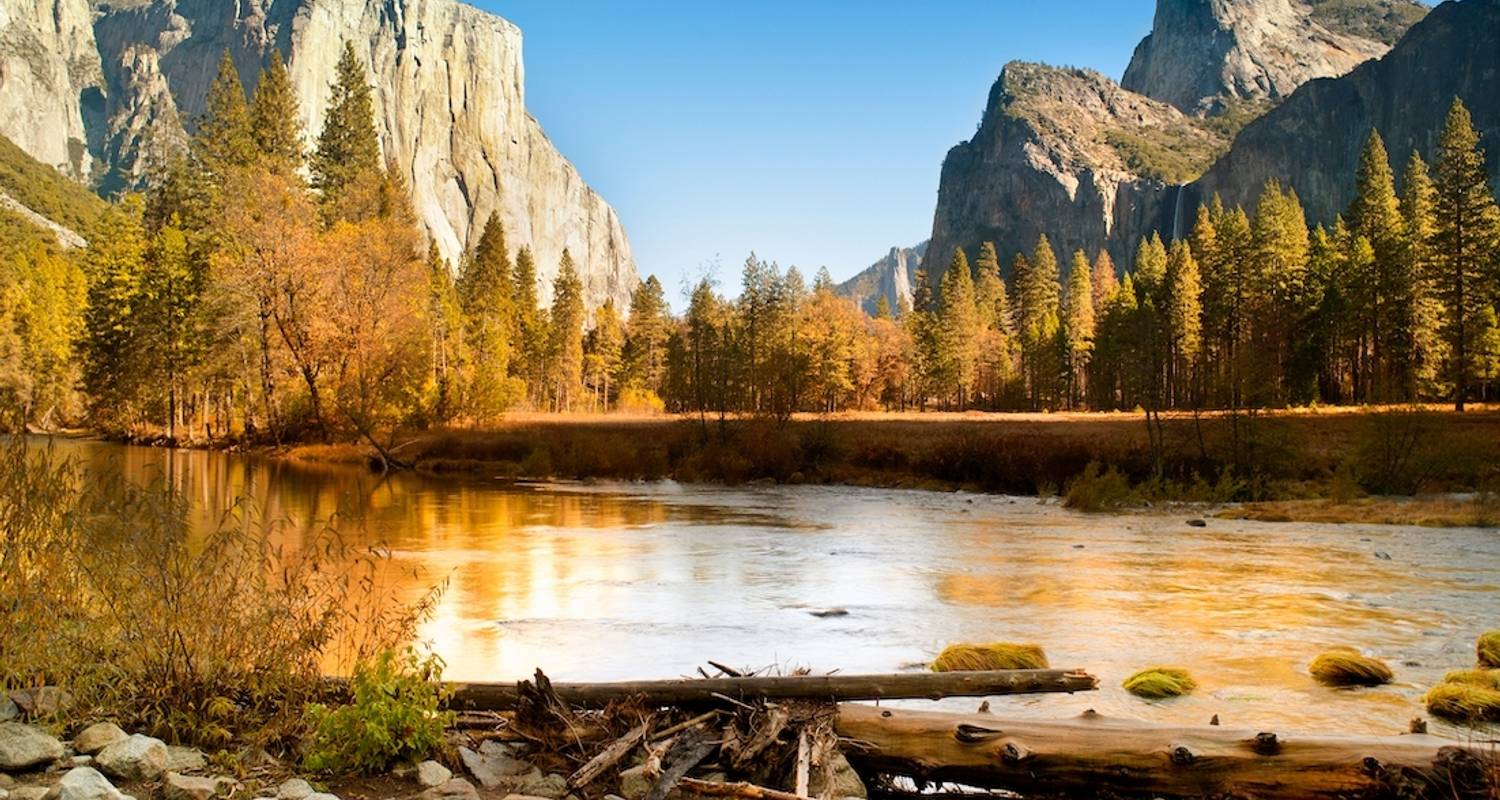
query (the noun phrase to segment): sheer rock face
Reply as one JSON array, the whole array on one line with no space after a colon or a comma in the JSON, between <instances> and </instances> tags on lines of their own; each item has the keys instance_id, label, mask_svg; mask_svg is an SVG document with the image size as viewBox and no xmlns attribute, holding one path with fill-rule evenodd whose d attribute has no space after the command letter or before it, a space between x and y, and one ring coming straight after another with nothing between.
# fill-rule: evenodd
<instances>
[{"instance_id":1,"label":"sheer rock face","mask_svg":"<svg viewBox=\"0 0 1500 800\"><path fill-rule=\"evenodd\" d=\"M19 0L25 19L9 11L16 2L9 0L0 9L0 129L43 162L76 165L76 176L93 172L101 192L139 187L156 152L177 146L202 112L221 54L229 51L249 89L274 52L283 53L299 97L310 150L322 125L335 66L346 40L368 66L384 153L408 185L415 210L443 255L455 265L477 241L490 214L498 211L513 249L529 245L536 256L542 298L547 302L564 248L572 252L591 308L612 297L623 308L638 280L629 244L617 215L556 149L525 108L521 31L509 22L453 0L101 0L92 13L87 0ZM73 139L88 143L81 157L69 159L66 144ZM97 97L93 112L78 97L91 89Z\"/></svg>"},{"instance_id":2,"label":"sheer rock face","mask_svg":"<svg viewBox=\"0 0 1500 800\"><path fill-rule=\"evenodd\" d=\"M89 0L5 0L0 3L0 132L40 161L81 180L87 178L94 166L86 119L103 112L102 78L94 40Z\"/></svg>"},{"instance_id":3,"label":"sheer rock face","mask_svg":"<svg viewBox=\"0 0 1500 800\"><path fill-rule=\"evenodd\" d=\"M1367 63L1338 79L1311 82L1239 134L1231 150L1185 192L1194 204L1218 194L1228 203L1252 207L1266 181L1275 178L1297 190L1312 223L1329 223L1352 200L1358 160L1364 142L1373 128L1381 133L1398 177L1403 171L1411 152L1416 149L1431 165L1443 122L1455 95L1467 104L1487 152L1491 176L1500 187L1500 97L1494 88L1500 72L1500 0L1466 0L1438 5L1382 59Z\"/></svg>"},{"instance_id":4,"label":"sheer rock face","mask_svg":"<svg viewBox=\"0 0 1500 800\"><path fill-rule=\"evenodd\" d=\"M1063 264L1076 248L1091 254L1107 248L1118 263L1129 263L1127 241L1117 232L1146 230L1158 226L1177 190L1130 161L1119 143L1127 139L1161 141L1178 150L1211 153L1222 144L1214 134L1171 106L1128 91L1098 72L1016 63L1007 65L991 91L983 120L974 138L951 149L943 165L927 268L935 283L957 247L966 248L972 260L981 241L994 241L1007 277L1016 252L1031 253L1041 235L1047 235Z\"/></svg>"},{"instance_id":5,"label":"sheer rock face","mask_svg":"<svg viewBox=\"0 0 1500 800\"><path fill-rule=\"evenodd\" d=\"M837 287L837 294L855 300L867 313L874 314L880 298L885 298L892 313L898 313L900 309L911 307L916 274L921 264L929 243L925 241L913 247L892 247L887 255L850 279Z\"/></svg>"},{"instance_id":6,"label":"sheer rock face","mask_svg":"<svg viewBox=\"0 0 1500 800\"><path fill-rule=\"evenodd\" d=\"M1167 102L1188 113L1210 113L1228 101L1280 101L1311 79L1343 75L1358 64L1386 53L1395 38L1426 11L1412 0L1158 0L1153 31L1137 48L1122 81L1124 88Z\"/></svg>"}]
</instances>

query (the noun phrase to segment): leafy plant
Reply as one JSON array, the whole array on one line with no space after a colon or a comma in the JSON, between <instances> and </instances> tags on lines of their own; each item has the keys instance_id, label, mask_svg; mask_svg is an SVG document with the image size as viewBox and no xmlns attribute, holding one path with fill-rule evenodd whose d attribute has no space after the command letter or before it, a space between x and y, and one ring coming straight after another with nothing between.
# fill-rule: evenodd
<instances>
[{"instance_id":1,"label":"leafy plant","mask_svg":"<svg viewBox=\"0 0 1500 800\"><path fill-rule=\"evenodd\" d=\"M308 707L314 730L303 760L305 768L320 772L378 774L399 763L415 763L443 747L443 731L453 722L453 713L442 709L448 693L439 680L444 664L435 653L422 657L410 646L403 651L386 650L373 659L357 663L350 681L352 703L332 708L318 703Z\"/></svg>"}]
</instances>

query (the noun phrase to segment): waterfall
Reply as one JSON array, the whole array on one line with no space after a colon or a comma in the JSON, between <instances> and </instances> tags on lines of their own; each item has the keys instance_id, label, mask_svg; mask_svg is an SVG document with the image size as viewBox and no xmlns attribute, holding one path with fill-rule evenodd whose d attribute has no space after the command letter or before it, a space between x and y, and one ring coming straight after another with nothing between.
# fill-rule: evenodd
<instances>
[{"instance_id":1,"label":"waterfall","mask_svg":"<svg viewBox=\"0 0 1500 800\"><path fill-rule=\"evenodd\" d=\"M1172 231L1171 240L1175 241L1180 238L1181 216L1183 201L1187 184L1181 184L1176 187L1176 192L1172 222Z\"/></svg>"}]
</instances>

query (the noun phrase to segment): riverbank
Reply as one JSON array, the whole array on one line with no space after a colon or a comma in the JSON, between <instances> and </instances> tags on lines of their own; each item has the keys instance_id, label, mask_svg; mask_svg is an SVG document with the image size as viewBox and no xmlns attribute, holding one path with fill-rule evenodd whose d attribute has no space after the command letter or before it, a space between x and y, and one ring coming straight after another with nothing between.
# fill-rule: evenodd
<instances>
[{"instance_id":1,"label":"riverbank","mask_svg":"<svg viewBox=\"0 0 1500 800\"><path fill-rule=\"evenodd\" d=\"M1082 480L1109 476L1104 497L1080 502L1089 511L1171 502L1273 502L1335 500L1317 513L1326 521L1347 505L1354 520L1367 510L1349 503L1373 495L1480 493L1500 480L1493 454L1500 445L1500 411L1326 409L1254 415L1168 415L1152 436L1140 414L859 414L786 420L600 415L515 415L485 430L454 429L420 433L400 440L391 453L419 471L521 480L574 479L646 480L671 478L680 482L818 484L973 491L1042 496L1065 495ZM346 444L308 444L274 449L277 456L303 462L370 463L378 456L371 447ZM1450 499L1439 503L1418 500L1388 514L1392 520L1420 519L1425 524L1470 524ZM1306 506L1277 506L1238 511L1261 518L1304 518Z\"/></svg>"}]
</instances>

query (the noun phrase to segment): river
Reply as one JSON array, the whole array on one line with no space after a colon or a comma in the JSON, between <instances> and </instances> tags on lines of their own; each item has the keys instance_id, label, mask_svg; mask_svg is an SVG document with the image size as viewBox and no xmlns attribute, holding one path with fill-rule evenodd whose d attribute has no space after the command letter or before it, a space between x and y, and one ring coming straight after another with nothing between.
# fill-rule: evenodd
<instances>
[{"instance_id":1,"label":"river","mask_svg":"<svg viewBox=\"0 0 1500 800\"><path fill-rule=\"evenodd\" d=\"M297 531L339 514L346 537L389 545L413 597L438 580L449 584L421 637L446 659L450 680L513 680L542 667L554 680L591 680L688 676L708 659L731 665L867 672L918 668L949 642L1030 641L1043 645L1055 667L1084 667L1102 679L1098 693L996 699L996 712L1059 717L1087 710L1166 722L1202 724L1217 714L1225 725L1285 730L1397 733L1423 712L1420 695L1448 669L1472 665L1474 636L1500 624L1500 530L1209 521L1203 529L1185 524L1191 513L1086 515L1032 498L850 488L685 486L672 483L507 485L496 482L408 474L380 477L354 467L300 464L217 452L161 450L66 439L56 446L95 470L143 481L166 475L192 502L194 525L211 526L236 498L245 498ZM1332 690L1311 681L1305 667L1322 648L1351 645L1386 660L1398 671L1396 684L1374 689ZM1201 684L1194 696L1161 702L1142 702L1118 687L1130 672L1157 664L1187 668ZM978 701L953 699L943 705L968 710ZM827 609L846 609L847 616L814 616Z\"/></svg>"}]
</instances>

